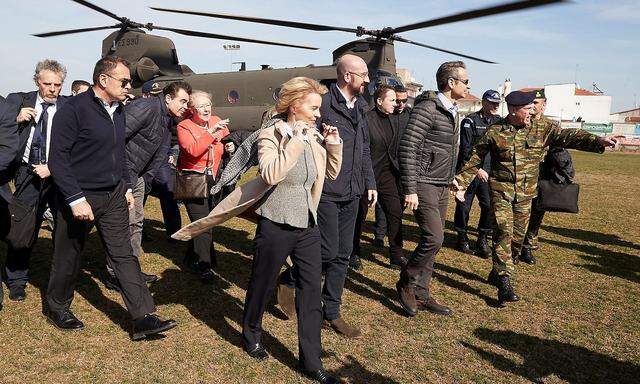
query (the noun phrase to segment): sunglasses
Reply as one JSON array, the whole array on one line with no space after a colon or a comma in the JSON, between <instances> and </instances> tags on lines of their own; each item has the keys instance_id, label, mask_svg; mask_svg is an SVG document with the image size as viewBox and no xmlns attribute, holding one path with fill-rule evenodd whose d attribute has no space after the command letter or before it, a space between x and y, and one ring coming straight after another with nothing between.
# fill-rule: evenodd
<instances>
[{"instance_id":1,"label":"sunglasses","mask_svg":"<svg viewBox=\"0 0 640 384\"><path fill-rule=\"evenodd\" d=\"M396 99L397 103L403 103L403 104L408 102L408 99Z\"/></svg>"},{"instance_id":2,"label":"sunglasses","mask_svg":"<svg viewBox=\"0 0 640 384\"><path fill-rule=\"evenodd\" d=\"M463 80L453 77L450 78L453 79L462 83L466 85L468 85L470 80L469 79Z\"/></svg>"},{"instance_id":3,"label":"sunglasses","mask_svg":"<svg viewBox=\"0 0 640 384\"><path fill-rule=\"evenodd\" d=\"M121 84L121 88L125 88L128 85L132 85L132 79L127 78L119 79L114 77L110 75L105 73L105 75L112 79L113 79L120 82Z\"/></svg>"}]
</instances>

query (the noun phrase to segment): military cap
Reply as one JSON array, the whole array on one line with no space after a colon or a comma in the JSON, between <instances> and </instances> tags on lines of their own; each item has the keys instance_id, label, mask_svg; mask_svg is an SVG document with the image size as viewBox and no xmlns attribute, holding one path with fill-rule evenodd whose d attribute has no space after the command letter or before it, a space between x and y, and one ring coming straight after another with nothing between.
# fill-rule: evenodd
<instances>
[{"instance_id":1,"label":"military cap","mask_svg":"<svg viewBox=\"0 0 640 384\"><path fill-rule=\"evenodd\" d=\"M143 84L143 85L141 89L141 92L147 94L156 95L162 92L162 90L159 85L158 83L152 81L148 81Z\"/></svg>"},{"instance_id":2,"label":"military cap","mask_svg":"<svg viewBox=\"0 0 640 384\"><path fill-rule=\"evenodd\" d=\"M490 90L485 91L482 97L483 100L486 100L490 102L499 103L501 102L501 97L499 93L495 90L490 89Z\"/></svg>"},{"instance_id":3,"label":"military cap","mask_svg":"<svg viewBox=\"0 0 640 384\"><path fill-rule=\"evenodd\" d=\"M515 106L520 106L527 105L532 103L534 99L534 94L530 92L517 91L513 91L506 96L505 100L508 105Z\"/></svg>"},{"instance_id":4,"label":"military cap","mask_svg":"<svg viewBox=\"0 0 640 384\"><path fill-rule=\"evenodd\" d=\"M533 91L534 97L534 99L546 99L544 88L542 89L540 89Z\"/></svg>"}]
</instances>

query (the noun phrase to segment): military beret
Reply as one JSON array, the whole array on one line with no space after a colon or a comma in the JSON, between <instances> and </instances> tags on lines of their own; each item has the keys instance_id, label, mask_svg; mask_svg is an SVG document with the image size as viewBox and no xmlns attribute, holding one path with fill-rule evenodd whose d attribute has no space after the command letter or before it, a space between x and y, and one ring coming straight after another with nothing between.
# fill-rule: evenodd
<instances>
[{"instance_id":1,"label":"military beret","mask_svg":"<svg viewBox=\"0 0 640 384\"><path fill-rule=\"evenodd\" d=\"M482 97L483 100L486 100L490 102L499 103L501 102L501 98L500 94L496 91L491 89L486 91L485 91Z\"/></svg>"},{"instance_id":2,"label":"military beret","mask_svg":"<svg viewBox=\"0 0 640 384\"><path fill-rule=\"evenodd\" d=\"M541 89L533 91L535 100L536 99L546 99L545 94L545 93L544 89Z\"/></svg>"},{"instance_id":3,"label":"military beret","mask_svg":"<svg viewBox=\"0 0 640 384\"><path fill-rule=\"evenodd\" d=\"M520 106L527 105L532 103L534 99L534 94L530 92L517 91L513 91L506 96L505 100L508 105L515 106Z\"/></svg>"}]
</instances>

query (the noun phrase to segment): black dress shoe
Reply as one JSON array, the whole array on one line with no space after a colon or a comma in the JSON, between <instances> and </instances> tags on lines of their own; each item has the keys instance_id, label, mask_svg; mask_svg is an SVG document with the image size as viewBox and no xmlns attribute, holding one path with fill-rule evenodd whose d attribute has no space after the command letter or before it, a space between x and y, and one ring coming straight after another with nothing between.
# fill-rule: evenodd
<instances>
[{"instance_id":1,"label":"black dress shoe","mask_svg":"<svg viewBox=\"0 0 640 384\"><path fill-rule=\"evenodd\" d=\"M356 254L352 254L350 258L349 264L349 268L353 269L354 270L359 271L363 269L363 266L360 257Z\"/></svg>"},{"instance_id":2,"label":"black dress shoe","mask_svg":"<svg viewBox=\"0 0 640 384\"><path fill-rule=\"evenodd\" d=\"M26 293L25 288L24 286L14 286L9 288L9 299L13 301L17 301L19 302L24 301L26 297Z\"/></svg>"},{"instance_id":3,"label":"black dress shoe","mask_svg":"<svg viewBox=\"0 0 640 384\"><path fill-rule=\"evenodd\" d=\"M488 234L484 233L480 233L476 243L476 248L475 255L481 258L486 259L490 258L492 254L492 251L488 243Z\"/></svg>"},{"instance_id":4,"label":"black dress shoe","mask_svg":"<svg viewBox=\"0 0 640 384\"><path fill-rule=\"evenodd\" d=\"M323 369L317 369L319 370L311 371L307 371L305 372L308 377L313 380L314 380L319 383L324 384L335 384L340 383L340 381L334 377L330 375Z\"/></svg>"},{"instance_id":5,"label":"black dress shoe","mask_svg":"<svg viewBox=\"0 0 640 384\"><path fill-rule=\"evenodd\" d=\"M157 275L151 274L147 274L143 272L142 273L143 279L144 279L146 283L150 283L155 282L159 279Z\"/></svg>"},{"instance_id":6,"label":"black dress shoe","mask_svg":"<svg viewBox=\"0 0 640 384\"><path fill-rule=\"evenodd\" d=\"M475 253L474 252L470 247L467 235L463 233L459 233L458 236L457 243L455 249L460 252L467 254L473 255Z\"/></svg>"},{"instance_id":7,"label":"black dress shoe","mask_svg":"<svg viewBox=\"0 0 640 384\"><path fill-rule=\"evenodd\" d=\"M55 326L56 328L67 331L78 331L84 329L84 324L79 320L75 316L69 309L65 311L61 312L48 311L46 315L48 322Z\"/></svg>"},{"instance_id":8,"label":"black dress shoe","mask_svg":"<svg viewBox=\"0 0 640 384\"><path fill-rule=\"evenodd\" d=\"M152 314L148 314L143 317L135 320L134 319L131 337L134 341L146 338L146 337L164 332L173 328L178 324L173 320L162 320L159 316Z\"/></svg>"},{"instance_id":9,"label":"black dress shoe","mask_svg":"<svg viewBox=\"0 0 640 384\"><path fill-rule=\"evenodd\" d=\"M532 252L530 248L523 248L520 255L520 260L525 263L532 265L536 264L536 258L534 257Z\"/></svg>"},{"instance_id":10,"label":"black dress shoe","mask_svg":"<svg viewBox=\"0 0 640 384\"><path fill-rule=\"evenodd\" d=\"M246 351L249 356L259 361L263 361L268 359L269 355L265 349L262 345L263 344L258 343L250 347L245 348Z\"/></svg>"}]
</instances>

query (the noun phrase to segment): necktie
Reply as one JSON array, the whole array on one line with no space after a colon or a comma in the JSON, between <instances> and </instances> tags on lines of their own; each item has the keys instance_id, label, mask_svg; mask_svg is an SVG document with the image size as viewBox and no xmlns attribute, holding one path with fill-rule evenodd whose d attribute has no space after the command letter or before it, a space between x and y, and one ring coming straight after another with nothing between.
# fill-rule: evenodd
<instances>
[{"instance_id":1,"label":"necktie","mask_svg":"<svg viewBox=\"0 0 640 384\"><path fill-rule=\"evenodd\" d=\"M46 102L41 102L42 112L35 128L32 140L31 149L29 159L31 164L37 164L46 163L46 139L47 135L48 113L48 108L54 104Z\"/></svg>"}]
</instances>

